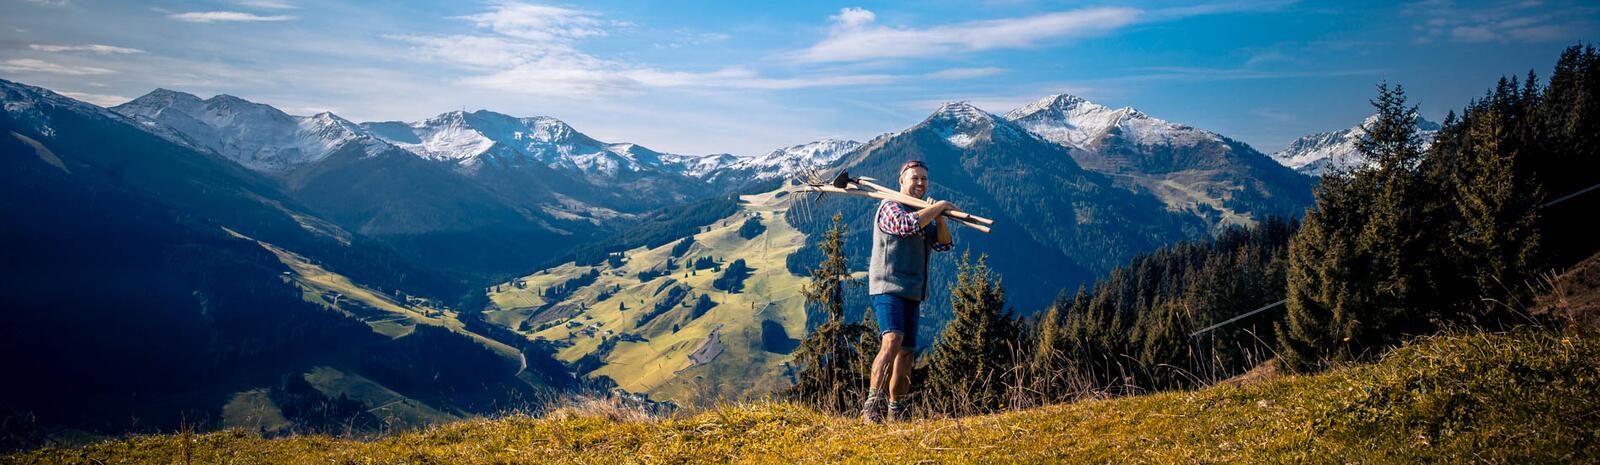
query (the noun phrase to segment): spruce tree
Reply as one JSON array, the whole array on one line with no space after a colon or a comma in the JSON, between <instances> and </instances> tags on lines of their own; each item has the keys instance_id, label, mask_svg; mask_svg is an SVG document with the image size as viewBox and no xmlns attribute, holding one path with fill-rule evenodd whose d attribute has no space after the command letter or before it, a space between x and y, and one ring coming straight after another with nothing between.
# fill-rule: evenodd
<instances>
[{"instance_id":1,"label":"spruce tree","mask_svg":"<svg viewBox=\"0 0 1600 465\"><path fill-rule=\"evenodd\" d=\"M1407 105L1402 86L1378 85L1378 98L1372 102L1378 115L1356 147L1373 165L1323 177L1315 207L1306 214L1304 226L1291 242L1288 275L1288 317L1279 334L1286 366L1299 370L1315 369L1326 360L1345 360L1378 353L1399 342L1404 335L1429 332L1437 322L1441 294L1434 273L1454 273L1443 261L1440 247L1449 243L1449 224L1440 224L1444 203L1440 190L1426 181L1421 168L1424 156L1416 131L1416 107Z\"/></svg>"},{"instance_id":2,"label":"spruce tree","mask_svg":"<svg viewBox=\"0 0 1600 465\"><path fill-rule=\"evenodd\" d=\"M859 401L865 386L867 367L862 366L864 341L871 341L864 325L846 322L844 318L843 285L849 277L848 263L844 253L844 230L842 214L836 214L819 247L825 256L820 266L812 270L810 282L801 290L808 306L819 308L826 316L826 321L803 340L795 356L795 364L798 368L795 385L787 391L789 397L828 412L844 412L852 408Z\"/></svg>"},{"instance_id":3,"label":"spruce tree","mask_svg":"<svg viewBox=\"0 0 1600 465\"><path fill-rule=\"evenodd\" d=\"M954 317L946 326L928 358L926 392L936 402L951 406L958 412L986 412L1006 406L1005 394L1014 369L1018 330L1016 323L1005 308L1005 293L998 276L987 266L985 255L973 263L969 253L962 256L955 286L951 290L951 304Z\"/></svg>"}]
</instances>

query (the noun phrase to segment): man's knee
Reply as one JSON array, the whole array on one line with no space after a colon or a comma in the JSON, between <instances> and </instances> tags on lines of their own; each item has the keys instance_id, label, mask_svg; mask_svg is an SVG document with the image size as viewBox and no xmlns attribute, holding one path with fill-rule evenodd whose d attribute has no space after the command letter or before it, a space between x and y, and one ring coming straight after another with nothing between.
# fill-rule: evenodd
<instances>
[{"instance_id":1,"label":"man's knee","mask_svg":"<svg viewBox=\"0 0 1600 465\"><path fill-rule=\"evenodd\" d=\"M898 356L901 351L901 346L903 335L897 331L891 331L882 333L880 353Z\"/></svg>"}]
</instances>

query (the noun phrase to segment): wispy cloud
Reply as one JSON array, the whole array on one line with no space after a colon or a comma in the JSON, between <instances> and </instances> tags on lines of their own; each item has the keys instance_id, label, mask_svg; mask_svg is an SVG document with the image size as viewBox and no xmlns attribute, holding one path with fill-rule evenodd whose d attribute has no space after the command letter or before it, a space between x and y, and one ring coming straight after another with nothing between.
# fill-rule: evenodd
<instances>
[{"instance_id":1,"label":"wispy cloud","mask_svg":"<svg viewBox=\"0 0 1600 465\"><path fill-rule=\"evenodd\" d=\"M76 66L64 65L36 59L11 59L0 62L0 71L24 73L41 73L71 76L81 76L110 74L115 71L109 69L89 66Z\"/></svg>"},{"instance_id":2,"label":"wispy cloud","mask_svg":"<svg viewBox=\"0 0 1600 465\"><path fill-rule=\"evenodd\" d=\"M803 50L789 54L792 58L805 62L852 62L886 58L928 57L953 53L1034 46L1044 41L1099 35L1125 27L1138 20L1142 11L1130 8L1090 8L1005 19L972 21L922 28L894 27L877 24L874 12L859 8L846 8L829 18L832 24L827 38Z\"/></svg>"},{"instance_id":3,"label":"wispy cloud","mask_svg":"<svg viewBox=\"0 0 1600 465\"><path fill-rule=\"evenodd\" d=\"M283 9L298 9L298 6L285 1L275 0L233 0L232 3L238 5L251 8L280 10Z\"/></svg>"},{"instance_id":4,"label":"wispy cloud","mask_svg":"<svg viewBox=\"0 0 1600 465\"><path fill-rule=\"evenodd\" d=\"M59 92L63 95L79 100L87 102L104 107L109 107L128 102L132 99L124 96L74 92Z\"/></svg>"},{"instance_id":5,"label":"wispy cloud","mask_svg":"<svg viewBox=\"0 0 1600 465\"><path fill-rule=\"evenodd\" d=\"M266 22L285 21L297 19L293 16L285 15L261 15L243 12L225 11L210 11L208 12L189 12L172 14L168 17L180 21L199 23L228 22Z\"/></svg>"},{"instance_id":6,"label":"wispy cloud","mask_svg":"<svg viewBox=\"0 0 1600 465\"><path fill-rule=\"evenodd\" d=\"M98 44L58 45L60 44L30 44L29 48L33 50L51 53L74 52L85 52L99 54L134 54L145 53L144 50L132 48Z\"/></svg>"},{"instance_id":7,"label":"wispy cloud","mask_svg":"<svg viewBox=\"0 0 1600 465\"><path fill-rule=\"evenodd\" d=\"M977 68L956 68L946 69L926 74L925 77L932 79L956 80L992 76L1004 73L1006 69L995 67L979 67Z\"/></svg>"},{"instance_id":8,"label":"wispy cloud","mask_svg":"<svg viewBox=\"0 0 1600 465\"><path fill-rule=\"evenodd\" d=\"M606 36L607 32L604 28L609 25L621 25L625 23L604 21L598 13L587 11L542 5L515 3L505 3L488 12L460 17L473 22L477 26L487 28L497 33L516 38L540 42L567 41L575 39Z\"/></svg>"},{"instance_id":9,"label":"wispy cloud","mask_svg":"<svg viewBox=\"0 0 1600 465\"><path fill-rule=\"evenodd\" d=\"M1402 10L1405 15L1420 18L1421 22L1411 27L1419 34L1412 42L1423 44L1445 41L1469 44L1496 42L1504 43L1566 40L1582 30L1581 23L1600 10L1593 7L1576 6L1549 8L1542 1L1525 1L1511 4L1467 7L1460 7L1450 0L1428 0L1407 5Z\"/></svg>"},{"instance_id":10,"label":"wispy cloud","mask_svg":"<svg viewBox=\"0 0 1600 465\"><path fill-rule=\"evenodd\" d=\"M504 3L484 13L455 17L470 22L485 32L480 33L448 35L392 35L387 38L412 44L419 59L463 67L475 73L459 79L462 84L493 90L565 98L590 98L598 96L635 94L647 89L742 89L775 90L890 83L912 77L903 75L834 73L780 78L768 77L747 67L731 66L705 71L668 70L595 55L579 49L580 40L607 36L613 29L631 27L628 22L607 20L595 12L539 5ZM697 40L727 40L727 35L700 36Z\"/></svg>"},{"instance_id":11,"label":"wispy cloud","mask_svg":"<svg viewBox=\"0 0 1600 465\"><path fill-rule=\"evenodd\" d=\"M673 32L671 36L664 40L654 44L655 48L674 49L697 46L728 41L733 38L730 34L715 32L695 32L679 30Z\"/></svg>"}]
</instances>

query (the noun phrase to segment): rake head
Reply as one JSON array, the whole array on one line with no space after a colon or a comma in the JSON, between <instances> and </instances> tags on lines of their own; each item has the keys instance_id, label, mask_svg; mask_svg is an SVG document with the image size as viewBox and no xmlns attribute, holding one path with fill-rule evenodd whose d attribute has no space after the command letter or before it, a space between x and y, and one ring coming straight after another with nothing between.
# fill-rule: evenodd
<instances>
[{"instance_id":1,"label":"rake head","mask_svg":"<svg viewBox=\"0 0 1600 465\"><path fill-rule=\"evenodd\" d=\"M831 182L831 186L838 188L847 188L851 182L855 182L855 180L849 177L848 171L841 171Z\"/></svg>"}]
</instances>

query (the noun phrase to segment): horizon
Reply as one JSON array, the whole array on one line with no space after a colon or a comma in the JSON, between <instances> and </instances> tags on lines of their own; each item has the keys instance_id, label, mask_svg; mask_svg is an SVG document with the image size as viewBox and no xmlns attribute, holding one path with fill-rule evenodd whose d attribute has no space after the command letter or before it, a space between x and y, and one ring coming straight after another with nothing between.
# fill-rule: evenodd
<instances>
[{"instance_id":1,"label":"horizon","mask_svg":"<svg viewBox=\"0 0 1600 465\"><path fill-rule=\"evenodd\" d=\"M0 76L103 106L116 105L160 87L202 97L228 94L301 116L330 111L352 121L418 121L454 110L486 110L521 117L549 115L605 142L632 143L669 153L753 155L825 138L861 140L912 126L943 102L963 100L996 115L1051 95L1071 94L1111 108L1132 107L1157 118L1222 134L1270 155L1302 136L1352 127L1372 112L1368 101L1381 81L1405 86L1424 118L1436 121L1486 92L1498 77L1549 68L1562 49L1595 35L1594 7L1580 2L1457 3L1446 1L1328 6L1278 1L1214 3L1141 2L1125 6L1025 1L903 3L865 2L822 5L640 5L623 2L583 3L480 2L441 5L241 0L128 5L81 0L8 2L0 28Z\"/></svg>"}]
</instances>

